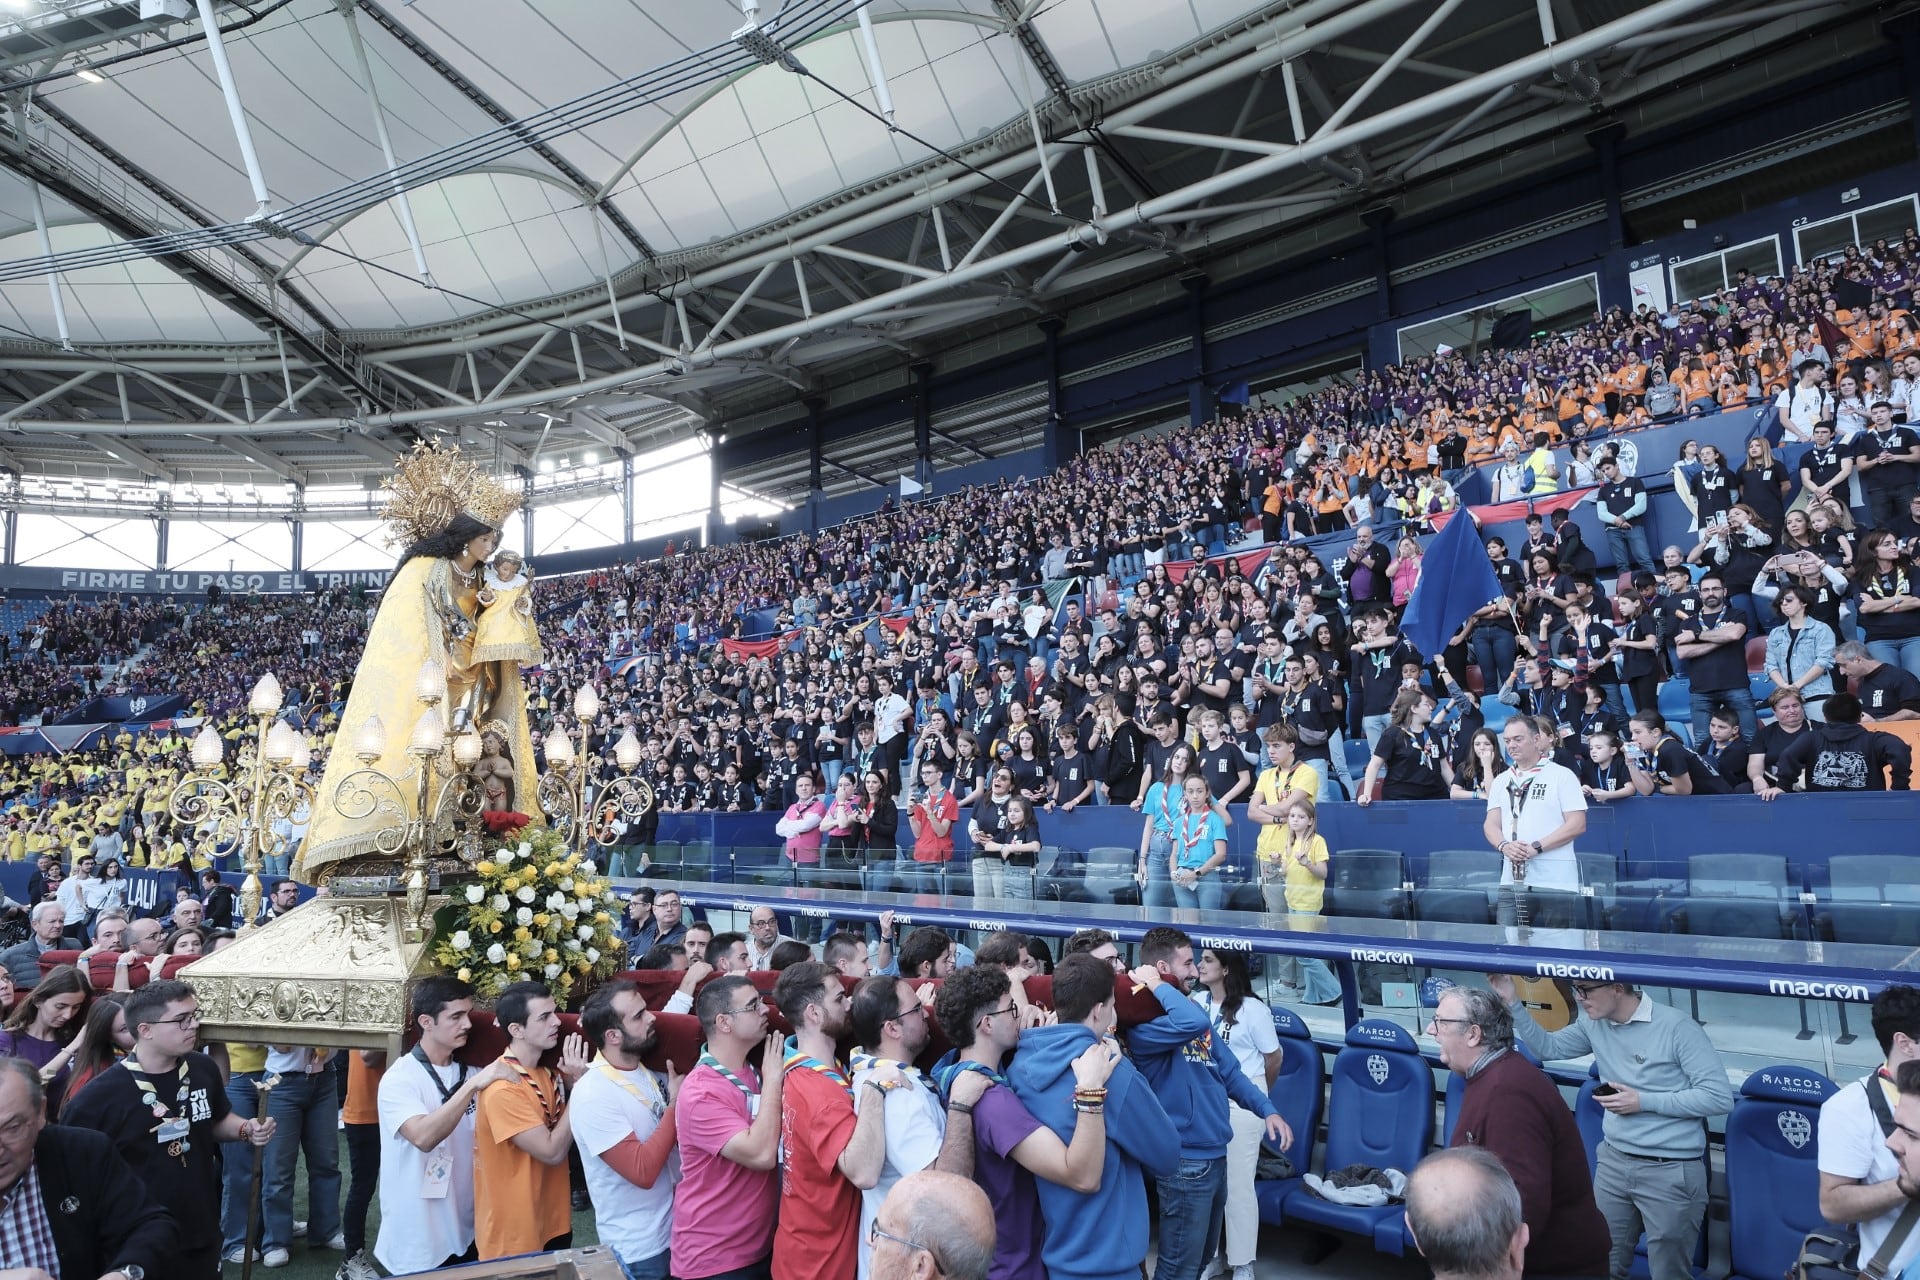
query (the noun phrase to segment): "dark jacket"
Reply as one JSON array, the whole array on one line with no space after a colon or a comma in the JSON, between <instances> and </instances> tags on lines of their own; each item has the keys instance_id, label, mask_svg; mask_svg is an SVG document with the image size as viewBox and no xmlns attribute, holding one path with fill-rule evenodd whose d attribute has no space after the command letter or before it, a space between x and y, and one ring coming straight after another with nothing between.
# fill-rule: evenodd
<instances>
[{"instance_id":1,"label":"dark jacket","mask_svg":"<svg viewBox=\"0 0 1920 1280\"><path fill-rule=\"evenodd\" d=\"M1782 788L1788 788L1804 774L1808 791L1868 790L1910 790L1912 753L1905 741L1890 734L1873 731L1861 725L1836 722L1810 722L1809 732L1796 737L1777 760L1776 775ZM1884 771L1891 767L1890 788Z\"/></svg>"},{"instance_id":2,"label":"dark jacket","mask_svg":"<svg viewBox=\"0 0 1920 1280\"><path fill-rule=\"evenodd\" d=\"M1523 1267L1527 1275L1604 1275L1609 1264L1610 1228L1597 1207L1584 1149L1571 1111L1543 1070L1510 1049L1466 1082L1450 1146L1479 1146L1498 1157L1511 1175L1520 1193L1523 1219L1531 1230Z\"/></svg>"},{"instance_id":3,"label":"dark jacket","mask_svg":"<svg viewBox=\"0 0 1920 1280\"><path fill-rule=\"evenodd\" d=\"M63 1277L95 1277L129 1264L138 1264L152 1280L170 1280L180 1246L173 1218L154 1199L104 1134L84 1129L48 1124L36 1141L34 1159Z\"/></svg>"}]
</instances>

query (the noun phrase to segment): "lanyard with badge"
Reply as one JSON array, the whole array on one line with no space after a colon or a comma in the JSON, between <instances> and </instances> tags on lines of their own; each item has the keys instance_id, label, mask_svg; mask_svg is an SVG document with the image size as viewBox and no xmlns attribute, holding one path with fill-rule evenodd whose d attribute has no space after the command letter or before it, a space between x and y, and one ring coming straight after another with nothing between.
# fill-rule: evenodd
<instances>
[{"instance_id":1,"label":"lanyard with badge","mask_svg":"<svg viewBox=\"0 0 1920 1280\"><path fill-rule=\"evenodd\" d=\"M596 1058L594 1065L596 1070L615 1085L643 1104L657 1121L663 1117L667 1104L651 1074L643 1068L639 1076L646 1080L648 1087L643 1090L634 1081L634 1076L614 1068L603 1056Z\"/></svg>"},{"instance_id":2,"label":"lanyard with badge","mask_svg":"<svg viewBox=\"0 0 1920 1280\"><path fill-rule=\"evenodd\" d=\"M448 1143L444 1142L427 1153L422 1174L421 1196L426 1199L445 1199L449 1196L453 1162ZM455 1084L449 1088L420 1045L416 1044L410 1054L419 1064L439 1093L443 1105L452 1100L453 1096L466 1082L470 1070L465 1064L458 1064ZM467 1110L469 1114L475 1109L476 1101L470 1099Z\"/></svg>"},{"instance_id":3,"label":"lanyard with badge","mask_svg":"<svg viewBox=\"0 0 1920 1280\"><path fill-rule=\"evenodd\" d=\"M188 1062L183 1058L177 1067L178 1089L174 1105L179 1108L179 1115L171 1114L172 1108L160 1100L155 1084L145 1075L129 1066L129 1074L141 1094L143 1101L158 1121L151 1131L168 1156L178 1158L185 1164L191 1148L188 1104L190 1092Z\"/></svg>"}]
</instances>

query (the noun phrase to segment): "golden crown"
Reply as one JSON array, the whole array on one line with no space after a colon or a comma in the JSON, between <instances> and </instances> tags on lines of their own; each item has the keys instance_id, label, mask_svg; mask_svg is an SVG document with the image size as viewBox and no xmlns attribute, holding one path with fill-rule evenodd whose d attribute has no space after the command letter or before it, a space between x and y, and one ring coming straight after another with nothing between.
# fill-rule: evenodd
<instances>
[{"instance_id":1,"label":"golden crown","mask_svg":"<svg viewBox=\"0 0 1920 1280\"><path fill-rule=\"evenodd\" d=\"M395 474L382 482L388 497L381 517L389 526L388 544L403 546L442 534L458 515L465 514L496 530L521 505L522 497L462 455L458 447L444 447L437 441L416 443L412 451L395 465Z\"/></svg>"}]
</instances>

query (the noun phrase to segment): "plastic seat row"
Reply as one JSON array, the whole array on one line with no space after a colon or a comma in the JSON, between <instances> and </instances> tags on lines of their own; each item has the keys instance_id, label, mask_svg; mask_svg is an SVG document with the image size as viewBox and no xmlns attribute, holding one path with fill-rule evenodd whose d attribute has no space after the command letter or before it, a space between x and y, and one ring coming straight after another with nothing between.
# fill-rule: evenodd
<instances>
[{"instance_id":1,"label":"plastic seat row","mask_svg":"<svg viewBox=\"0 0 1920 1280\"><path fill-rule=\"evenodd\" d=\"M1406 1028L1385 1020L1366 1018L1349 1029L1328 1070L1303 1021L1287 1008L1273 1010L1284 1059L1269 1094L1296 1136L1290 1156L1296 1176L1256 1183L1256 1198L1264 1223L1304 1225L1359 1236L1384 1253L1402 1256L1415 1250L1402 1206L1346 1206L1321 1199L1303 1181L1324 1102L1326 1130L1320 1173L1356 1165L1411 1171L1434 1141L1433 1069ZM1771 1280L1785 1272L1806 1233L1819 1228L1817 1155L1818 1108L1837 1086L1818 1072L1789 1063L1757 1069L1744 1083L1726 1125L1727 1210L1731 1221L1732 1280ZM1573 1109L1592 1171L1596 1163L1604 1113L1593 1095L1599 1080L1591 1074L1580 1090ZM1450 1076L1439 1140L1449 1141L1464 1091L1459 1076ZM1641 1239L1632 1273L1646 1276L1645 1239ZM1694 1269L1701 1275L1706 1263L1704 1230Z\"/></svg>"}]
</instances>

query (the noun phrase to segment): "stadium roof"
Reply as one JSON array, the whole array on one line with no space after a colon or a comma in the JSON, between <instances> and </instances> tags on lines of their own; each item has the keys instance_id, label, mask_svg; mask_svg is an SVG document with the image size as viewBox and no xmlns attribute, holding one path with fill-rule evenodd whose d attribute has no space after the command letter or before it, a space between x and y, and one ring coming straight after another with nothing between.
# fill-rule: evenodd
<instances>
[{"instance_id":1,"label":"stadium roof","mask_svg":"<svg viewBox=\"0 0 1920 1280\"><path fill-rule=\"evenodd\" d=\"M1236 270L1355 225L1365 207L1435 203L1581 154L1585 130L1606 118L1644 129L1856 53L1874 29L1867 4L1782 0L870 0L583 0L195 0L9 0L0 47L0 466L42 476L345 485L384 470L414 432L452 430L515 467L559 451L647 449L707 425L790 432L804 396L842 398L956 343L981 343L1099 295L1142 299L1230 253ZM1013 402L942 425L935 446L959 460L1000 453L1029 439L1036 415ZM760 478L791 487L793 468L774 463Z\"/></svg>"}]
</instances>

